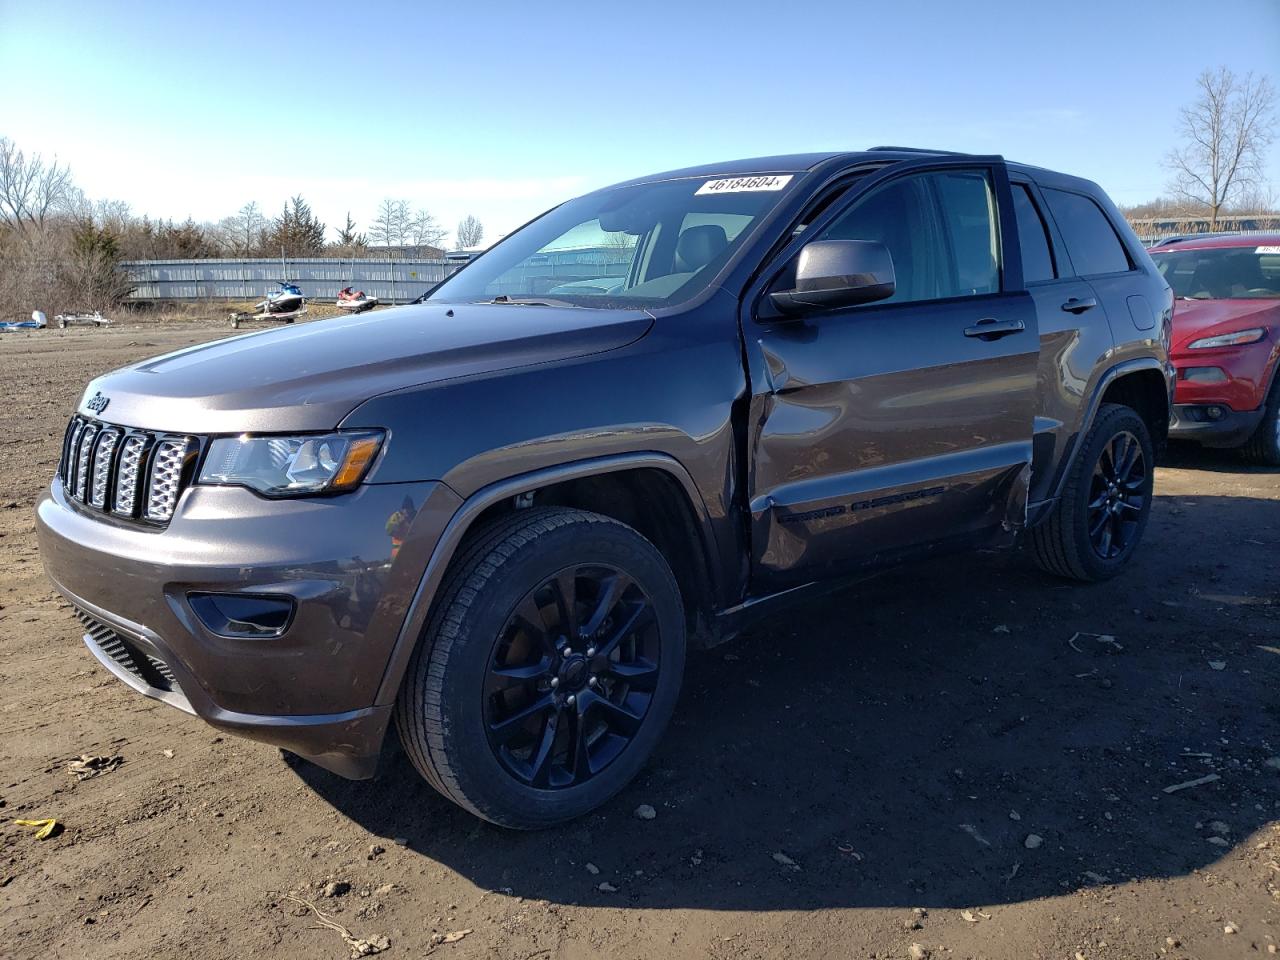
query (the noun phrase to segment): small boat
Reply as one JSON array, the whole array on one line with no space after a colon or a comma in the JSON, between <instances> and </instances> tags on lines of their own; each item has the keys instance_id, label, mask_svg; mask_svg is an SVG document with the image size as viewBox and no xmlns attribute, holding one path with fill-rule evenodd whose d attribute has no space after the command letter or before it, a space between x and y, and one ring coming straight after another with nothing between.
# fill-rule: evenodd
<instances>
[{"instance_id":1,"label":"small boat","mask_svg":"<svg viewBox=\"0 0 1280 960\"><path fill-rule=\"evenodd\" d=\"M47 320L45 314L39 310L34 310L30 321L12 321L0 322L0 332L15 332L21 330L27 330L44 329L47 325Z\"/></svg>"},{"instance_id":2,"label":"small boat","mask_svg":"<svg viewBox=\"0 0 1280 960\"><path fill-rule=\"evenodd\" d=\"M337 296L336 306L341 309L353 313L357 313L371 309L379 303L378 298L369 296L363 291L357 291L349 286L340 291Z\"/></svg>"},{"instance_id":3,"label":"small boat","mask_svg":"<svg viewBox=\"0 0 1280 960\"><path fill-rule=\"evenodd\" d=\"M291 323L298 317L306 313L305 298L300 288L294 282L277 282L281 289L273 293L254 306L255 313L233 312L229 318L231 328L238 328L244 323L252 321L265 321Z\"/></svg>"},{"instance_id":4,"label":"small boat","mask_svg":"<svg viewBox=\"0 0 1280 960\"><path fill-rule=\"evenodd\" d=\"M281 289L271 294L263 301L255 305L254 310L269 314L284 314L295 313L303 306L304 296L301 290L295 283L282 281L277 283Z\"/></svg>"}]
</instances>

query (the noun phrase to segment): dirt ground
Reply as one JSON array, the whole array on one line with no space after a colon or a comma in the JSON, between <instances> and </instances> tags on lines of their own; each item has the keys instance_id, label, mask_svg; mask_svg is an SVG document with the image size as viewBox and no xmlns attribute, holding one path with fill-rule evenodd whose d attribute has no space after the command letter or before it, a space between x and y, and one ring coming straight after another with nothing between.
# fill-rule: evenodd
<instances>
[{"instance_id":1,"label":"dirt ground","mask_svg":"<svg viewBox=\"0 0 1280 960\"><path fill-rule=\"evenodd\" d=\"M43 577L33 529L32 504L53 472L65 421L89 377L136 359L230 333L226 325L185 321L0 336L0 750L0 955L16 958L347 958L343 937L288 894L308 900L358 938L388 937L390 958L888 958L994 958L1266 957L1280 942L1280 471L1242 468L1231 456L1182 451L1158 472L1156 508L1135 565L1112 583L1084 588L1044 579L1010 556L984 556L903 570L768 622L727 646L692 656L675 724L642 776L607 808L559 831L516 835L476 821L431 792L392 745L377 781L349 783L267 747L216 733L192 718L136 695L101 669L80 642L81 629ZM123 757L117 769L81 782L66 765L83 753ZM42 842L11 819L57 817L64 831ZM657 810L651 821L633 814L642 803Z\"/></svg>"}]
</instances>

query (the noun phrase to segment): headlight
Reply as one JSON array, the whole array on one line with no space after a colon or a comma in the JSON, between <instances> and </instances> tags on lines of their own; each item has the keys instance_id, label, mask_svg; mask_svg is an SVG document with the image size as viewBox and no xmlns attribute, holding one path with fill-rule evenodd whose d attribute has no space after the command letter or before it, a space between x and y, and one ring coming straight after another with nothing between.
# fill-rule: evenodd
<instances>
[{"instance_id":1,"label":"headlight","mask_svg":"<svg viewBox=\"0 0 1280 960\"><path fill-rule=\"evenodd\" d=\"M1188 345L1188 349L1202 349L1247 344L1256 342L1262 339L1265 334L1265 330L1261 328L1251 328L1244 330L1195 340Z\"/></svg>"},{"instance_id":2,"label":"headlight","mask_svg":"<svg viewBox=\"0 0 1280 960\"><path fill-rule=\"evenodd\" d=\"M215 439L211 442L197 482L204 484L245 486L267 496L275 497L335 492L352 489L359 484L382 444L383 434L376 432L363 431L336 433L318 436L243 436Z\"/></svg>"}]
</instances>

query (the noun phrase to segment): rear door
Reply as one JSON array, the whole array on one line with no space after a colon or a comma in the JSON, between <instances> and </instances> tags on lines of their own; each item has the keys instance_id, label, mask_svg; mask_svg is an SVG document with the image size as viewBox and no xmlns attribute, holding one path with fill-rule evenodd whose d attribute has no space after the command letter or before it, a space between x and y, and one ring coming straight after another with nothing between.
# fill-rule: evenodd
<instances>
[{"instance_id":1,"label":"rear door","mask_svg":"<svg viewBox=\"0 0 1280 960\"><path fill-rule=\"evenodd\" d=\"M1100 359L1110 352L1114 344L1107 318L1107 307L1089 282L1076 276L1057 227L1036 184L1024 175L1013 175L1011 189L1017 222L1024 283L1036 303L1040 343L1032 477L1029 498L1034 503L1051 497L1080 426L1088 389Z\"/></svg>"},{"instance_id":2,"label":"rear door","mask_svg":"<svg viewBox=\"0 0 1280 960\"><path fill-rule=\"evenodd\" d=\"M1038 331L1034 303L1022 286L1017 236L1004 163L968 157L963 161L912 164L908 171L878 175L848 200L838 201L789 245L754 290L758 295L785 278L805 239L866 239L886 244L894 261L898 291L887 301L762 323L758 306L743 322L752 394L748 444L754 588L764 591L883 562L919 549L971 543L1023 523L1035 408Z\"/></svg>"}]
</instances>

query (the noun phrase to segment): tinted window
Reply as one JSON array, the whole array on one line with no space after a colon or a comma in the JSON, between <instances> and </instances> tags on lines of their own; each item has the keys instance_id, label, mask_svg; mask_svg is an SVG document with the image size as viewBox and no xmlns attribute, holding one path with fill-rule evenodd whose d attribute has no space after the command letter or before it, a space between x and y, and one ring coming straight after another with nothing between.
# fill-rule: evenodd
<instances>
[{"instance_id":1,"label":"tinted window","mask_svg":"<svg viewBox=\"0 0 1280 960\"><path fill-rule=\"evenodd\" d=\"M1021 184L1012 184L1012 191L1018 229L1024 279L1027 283L1052 279L1056 276L1051 255L1047 230L1028 188Z\"/></svg>"},{"instance_id":2,"label":"tinted window","mask_svg":"<svg viewBox=\"0 0 1280 960\"><path fill-rule=\"evenodd\" d=\"M936 189L941 215L944 238L950 252L952 264L952 295L977 295L998 292L1000 286L998 233L996 227L994 198L986 175L979 172L959 171L930 175L929 179Z\"/></svg>"},{"instance_id":3,"label":"tinted window","mask_svg":"<svg viewBox=\"0 0 1280 960\"><path fill-rule=\"evenodd\" d=\"M893 260L897 283L895 295L879 303L917 301L989 293L999 290L999 261L993 197L988 179L982 172L950 171L913 176L892 182L862 198L822 233L818 239L858 239L878 241L887 247Z\"/></svg>"},{"instance_id":4,"label":"tinted window","mask_svg":"<svg viewBox=\"0 0 1280 960\"><path fill-rule=\"evenodd\" d=\"M1104 213L1093 200L1085 196L1047 188L1042 191L1064 240L1077 274L1086 276L1131 270L1130 261L1119 238Z\"/></svg>"}]
</instances>

